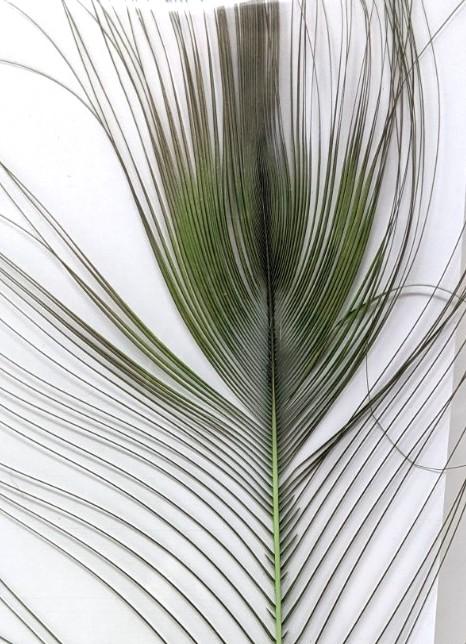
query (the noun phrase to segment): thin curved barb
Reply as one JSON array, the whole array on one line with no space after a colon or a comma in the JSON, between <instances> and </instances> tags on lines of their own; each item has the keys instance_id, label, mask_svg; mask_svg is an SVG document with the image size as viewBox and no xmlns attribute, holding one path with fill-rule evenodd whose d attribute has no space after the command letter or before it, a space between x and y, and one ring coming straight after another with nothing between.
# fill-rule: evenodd
<instances>
[{"instance_id":1,"label":"thin curved barb","mask_svg":"<svg viewBox=\"0 0 466 644\"><path fill-rule=\"evenodd\" d=\"M464 511L464 481L442 519L436 515L446 469L458 466L454 452L435 462L437 438L447 430L450 407L463 386L464 373L451 377L463 344L456 332L464 314L464 275L458 270L462 228L433 282L418 269L433 242L426 243L438 154L438 114L438 83L432 35L422 9L405 0L328 2L117 2L63 0L59 5L69 43L62 46L34 15L13 4L10 12L28 24L68 72L69 83L27 62L1 61L66 91L102 130L120 166L134 206L130 226L142 231L153 258L152 271L161 275L183 323L217 375L209 381L166 346L54 212L4 163L1 167L2 195L14 215L2 214L2 223L45 257L66 282L79 306L59 296L47 276L15 258L13 245L1 251L1 430L44 465L23 467L20 459L0 463L0 513L20 531L26 531L100 584L142 623L143 642L329 642L408 642L417 627ZM55 615L43 614L5 579L0 601L16 616L30 641L72 641ZM422 57L430 60L429 100L425 100ZM126 253L139 263L129 235Z\"/></svg>"}]
</instances>

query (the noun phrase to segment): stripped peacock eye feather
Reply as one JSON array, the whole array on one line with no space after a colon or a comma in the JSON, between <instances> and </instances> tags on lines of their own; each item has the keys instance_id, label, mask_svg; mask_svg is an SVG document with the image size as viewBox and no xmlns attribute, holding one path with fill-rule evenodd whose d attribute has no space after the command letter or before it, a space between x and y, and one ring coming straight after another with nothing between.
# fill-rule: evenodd
<instances>
[{"instance_id":1,"label":"stripped peacock eye feather","mask_svg":"<svg viewBox=\"0 0 466 644\"><path fill-rule=\"evenodd\" d=\"M33 12L7 1L10 12L27 24L65 68L70 81L28 63L2 58L3 65L36 77L69 96L103 133L129 192L132 208L125 251L136 266L141 260L130 231L142 231L155 275L161 275L176 310L178 324L190 334L215 376L209 379L158 334L51 207L5 161L0 162L2 195L19 218L1 214L1 219L48 258L84 306L76 307L5 247L0 250L0 293L2 304L22 321L17 326L1 317L2 332L32 355L32 363L13 357L1 335L0 429L68 472L63 478L0 459L0 514L84 570L141 622L144 635L96 635L92 642L337 644L395 644L411 641L465 510L465 479L462 473L442 521L431 521L431 504L452 467L465 431L441 463L429 460L430 450L464 384L464 369L451 376L461 363L465 288L464 268L448 280L461 252L463 224L435 281L422 277L441 146L436 103L440 90L433 43L463 6L461 1L432 32L424 6L404 0L123 1L60 0L68 41L62 45ZM75 643L57 617L42 615L3 581L5 606L21 602L21 620L29 641ZM407 297L422 294L422 306L403 319ZM149 308L160 314L160 297L148 289ZM423 61L429 59L433 69L428 92ZM98 241L102 250L111 246L105 236Z\"/></svg>"}]
</instances>

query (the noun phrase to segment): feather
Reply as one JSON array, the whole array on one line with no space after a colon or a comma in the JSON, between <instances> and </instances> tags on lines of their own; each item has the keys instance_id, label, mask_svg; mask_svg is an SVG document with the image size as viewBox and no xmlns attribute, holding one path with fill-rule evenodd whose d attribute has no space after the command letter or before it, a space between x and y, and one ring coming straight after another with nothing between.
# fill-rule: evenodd
<instances>
[{"instance_id":1,"label":"feather","mask_svg":"<svg viewBox=\"0 0 466 644\"><path fill-rule=\"evenodd\" d=\"M464 382L446 397L440 393L456 359L443 363L463 314L464 274L448 289L443 278L458 253L458 241L438 282L426 288L414 281L426 234L438 160L430 160L421 55L433 56L433 33L420 48L411 3L402 0L331 4L300 1L123 3L60 1L75 53L71 58L31 15L15 9L55 49L75 85L70 85L25 64L15 66L52 80L81 103L103 130L131 193L135 217L182 322L227 390L226 395L167 347L54 215L6 164L2 164L2 189L21 219L13 225L48 257L111 333L80 314L6 252L0 254L2 299L29 328L1 325L66 386L2 352L2 428L74 473L62 484L1 462L0 471L19 483L0 482L0 512L94 577L144 623L147 642L407 642L416 626L464 510L464 482L441 526L421 532L449 463L431 468L421 460ZM387 343L402 300L424 288L424 302L419 314L372 379L368 359ZM416 477L429 476L422 496L380 557L374 554L402 495L413 493ZM94 491L79 491L78 475L107 490L132 512L120 511ZM396 577L414 539L423 532L423 549L404 575ZM357 590L370 565L374 568L369 591ZM392 578L398 580L394 598L386 588ZM39 622L53 642L64 640Z\"/></svg>"}]
</instances>

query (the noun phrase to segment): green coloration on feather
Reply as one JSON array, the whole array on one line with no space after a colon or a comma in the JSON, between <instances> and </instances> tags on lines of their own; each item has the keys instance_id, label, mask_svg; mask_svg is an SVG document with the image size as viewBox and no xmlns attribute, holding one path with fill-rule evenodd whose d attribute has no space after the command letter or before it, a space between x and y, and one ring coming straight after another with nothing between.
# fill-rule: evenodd
<instances>
[{"instance_id":1,"label":"green coloration on feather","mask_svg":"<svg viewBox=\"0 0 466 644\"><path fill-rule=\"evenodd\" d=\"M357 527L345 551L317 589L312 586L327 561L330 545L312 569L311 564L334 514L326 517L322 491L330 496L347 474L348 465L365 440L373 440L373 417L388 408L457 312L463 297L460 286L413 351L407 351L401 364L390 365L371 391L330 435L319 435L323 421L361 369L384 328L405 285L421 243L430 196L424 165L425 143L422 85L410 3L405 0L351 3L341 12L342 24L336 51L324 2L246 2L195 12L192 3L166 3L165 24L150 3L118 11L97 0L88 6L63 0L62 4L80 64L73 64L56 48L78 83L80 99L101 125L121 165L149 246L187 329L231 392L232 401L222 396L167 348L135 313L56 219L4 165L6 179L28 204L24 216L28 233L62 266L95 307L132 347L127 353L101 334L3 254L1 278L13 306L59 346L65 358L53 367L72 375L66 364L70 356L110 386L114 396L79 375L79 382L133 417L116 430L115 416L46 382L53 395L40 393L44 381L34 382L47 410L48 400L65 396L62 412L74 409L78 420L70 424L130 453L182 490L187 502L105 459L69 441L65 444L153 494L159 502L154 506L55 448L53 455L108 486L137 505L202 560L215 582L157 536L138 528L140 536L165 551L217 609L220 623L203 611L182 584L145 560L146 565L178 594L217 641L225 641L221 619L229 619L245 641L308 642L320 641L351 576L346 577L327 614L318 621L326 590L338 576L344 559L356 542L367 548L363 528L378 524L371 514L386 488ZM188 640L196 641L176 609L141 586ZM103 71L87 40L85 23L97 32L111 70ZM166 641L154 622L113 589L159 639ZM53 244L34 225L34 215L47 225L55 240ZM359 475L357 471L340 496L335 514ZM360 22L358 50L351 30L356 17ZM103 514L110 512L89 499L78 498ZM332 532L331 544L341 535L347 518ZM219 561L219 553L236 571L231 576ZM218 589L222 583L235 600L229 603ZM67 534L63 528L37 515L47 526ZM328 485L318 477L328 467ZM79 267L64 259L63 248ZM186 529L175 519L181 513ZM400 638L410 624L403 622ZM238 609L247 614L247 627Z\"/></svg>"}]
</instances>

